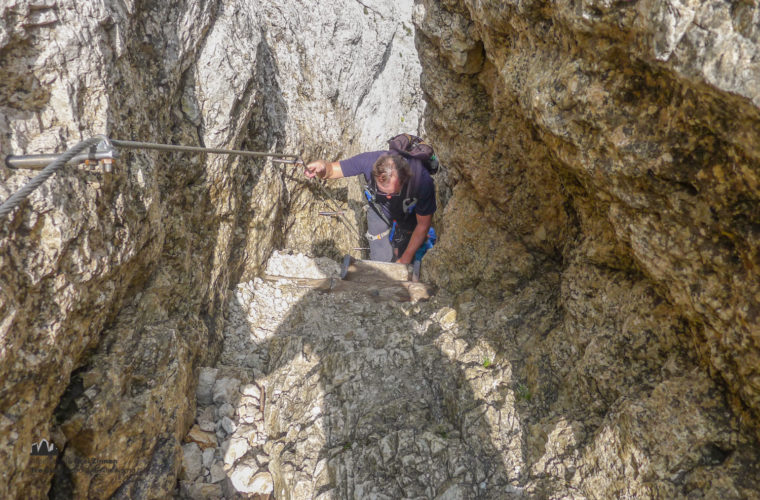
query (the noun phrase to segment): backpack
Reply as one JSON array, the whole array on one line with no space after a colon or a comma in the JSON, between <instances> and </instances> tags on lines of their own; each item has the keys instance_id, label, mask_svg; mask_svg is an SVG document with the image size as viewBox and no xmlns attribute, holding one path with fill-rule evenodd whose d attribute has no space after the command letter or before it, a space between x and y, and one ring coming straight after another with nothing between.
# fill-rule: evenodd
<instances>
[{"instance_id":1,"label":"backpack","mask_svg":"<svg viewBox=\"0 0 760 500\"><path fill-rule=\"evenodd\" d=\"M410 134L400 134L388 140L389 149L396 152L405 157L420 160L428 172L433 176L439 169L439 161L432 147L424 142L421 138Z\"/></svg>"}]
</instances>

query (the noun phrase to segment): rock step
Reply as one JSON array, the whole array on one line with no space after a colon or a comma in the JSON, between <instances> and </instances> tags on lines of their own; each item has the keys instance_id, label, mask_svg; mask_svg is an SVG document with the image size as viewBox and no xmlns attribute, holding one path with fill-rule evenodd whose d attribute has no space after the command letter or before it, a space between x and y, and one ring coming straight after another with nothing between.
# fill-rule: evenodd
<instances>
[{"instance_id":1,"label":"rock step","mask_svg":"<svg viewBox=\"0 0 760 500\"><path fill-rule=\"evenodd\" d=\"M362 270L350 271L346 279L342 280L335 278L316 279L300 278L290 278L275 276L264 276L263 279L268 281L281 283L285 281L295 286L314 290L323 293L355 293L365 296L370 300L376 301L416 302L430 299L435 293L435 287L423 283L391 279L384 275L379 279L369 279L367 273Z\"/></svg>"},{"instance_id":2,"label":"rock step","mask_svg":"<svg viewBox=\"0 0 760 500\"><path fill-rule=\"evenodd\" d=\"M370 283L378 281L401 281L403 282L411 280L411 271L412 267L404 264L385 262L381 262L366 260L358 260L350 259L343 280Z\"/></svg>"}]
</instances>

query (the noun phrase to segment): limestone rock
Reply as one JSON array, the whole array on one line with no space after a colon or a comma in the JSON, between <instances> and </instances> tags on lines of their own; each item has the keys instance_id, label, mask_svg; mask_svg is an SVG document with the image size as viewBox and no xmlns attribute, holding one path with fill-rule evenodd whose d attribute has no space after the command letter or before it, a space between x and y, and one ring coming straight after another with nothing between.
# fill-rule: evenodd
<instances>
[{"instance_id":1,"label":"limestone rock","mask_svg":"<svg viewBox=\"0 0 760 500\"><path fill-rule=\"evenodd\" d=\"M241 387L241 392L244 396L248 396L253 398L259 400L261 395L260 390L258 386L254 384L248 384Z\"/></svg>"},{"instance_id":2,"label":"limestone rock","mask_svg":"<svg viewBox=\"0 0 760 500\"><path fill-rule=\"evenodd\" d=\"M243 493L249 493L261 495L267 495L273 491L273 481L271 475L267 472L260 472L256 473L256 470L246 465L242 465L235 468L230 475L231 482L236 491Z\"/></svg>"},{"instance_id":3,"label":"limestone rock","mask_svg":"<svg viewBox=\"0 0 760 500\"><path fill-rule=\"evenodd\" d=\"M217 483L221 481L226 477L226 473L222 462L217 462L211 466L210 471L210 483Z\"/></svg>"},{"instance_id":4,"label":"limestone rock","mask_svg":"<svg viewBox=\"0 0 760 500\"><path fill-rule=\"evenodd\" d=\"M182 479L190 481L194 481L201 473L202 459L202 453L200 447L194 442L182 446L182 451L183 455L182 462Z\"/></svg>"},{"instance_id":5,"label":"limestone rock","mask_svg":"<svg viewBox=\"0 0 760 500\"><path fill-rule=\"evenodd\" d=\"M236 427L232 420L227 417L222 417L220 424L221 427L227 435L231 434L235 431Z\"/></svg>"},{"instance_id":6,"label":"limestone rock","mask_svg":"<svg viewBox=\"0 0 760 500\"><path fill-rule=\"evenodd\" d=\"M309 292L298 279L258 280L245 284L247 302L229 311L232 323L247 322L248 329L227 328L219 365L232 372L240 350L259 353L258 382L267 387L261 431L241 425L222 449L230 488L247 492L255 475L267 471L275 484L288 485L284 494L307 498L346 487L347 476L356 496L484 497L501 498L505 494L530 497L585 495L602 499L629 495L677 497L681 488L749 492L754 488L757 451L718 391L716 383L704 374L686 349L678 315L654 293L644 277L586 265L585 258L569 262L562 274L534 257L523 257L523 245L506 246L523 260L504 259L488 273L499 274L509 265L520 281L496 294L492 283L452 295L441 292L429 303L366 303L350 292ZM604 314L627 318L622 328ZM271 308L274 297L285 302L286 308ZM268 332L258 337L245 332Z\"/></svg>"},{"instance_id":7,"label":"limestone rock","mask_svg":"<svg viewBox=\"0 0 760 500\"><path fill-rule=\"evenodd\" d=\"M197 424L201 431L212 432L215 430L215 426L214 411L213 407L206 407L202 412L196 419ZM199 400L199 404L201 404L200 399ZM205 401L205 395L204 398Z\"/></svg>"},{"instance_id":8,"label":"limestone rock","mask_svg":"<svg viewBox=\"0 0 760 500\"><path fill-rule=\"evenodd\" d=\"M202 451L202 462L204 467L209 468L214 464L215 454L215 448L208 448Z\"/></svg>"},{"instance_id":9,"label":"limestone rock","mask_svg":"<svg viewBox=\"0 0 760 500\"><path fill-rule=\"evenodd\" d=\"M217 413L220 418L230 418L234 416L235 410L232 405L228 403L224 403L217 409Z\"/></svg>"},{"instance_id":10,"label":"limestone rock","mask_svg":"<svg viewBox=\"0 0 760 500\"><path fill-rule=\"evenodd\" d=\"M186 437L186 440L196 443L204 450L213 447L217 447L217 440L215 436L210 432L202 431L198 426L194 426L190 431Z\"/></svg>"},{"instance_id":11,"label":"limestone rock","mask_svg":"<svg viewBox=\"0 0 760 500\"><path fill-rule=\"evenodd\" d=\"M439 245L425 258L422 275L442 289L429 303L376 302L350 292L310 289L289 277L320 278L334 274L337 264L310 255L340 256L365 243L333 218L316 215L327 207L316 184L304 182L300 168L261 160L124 150L111 175L89 168L63 168L0 224L0 456L9 480L0 483L0 498L168 498L179 474L204 470L204 480L179 482L181 497L198 498L276 493L284 497L557 498L754 498L759 490L760 340L757 216L760 206L759 7L751 2L566 2L449 0L330 2L203 0L116 3L15 0L0 6L0 152L17 154L61 151L81 138L104 132L114 138L298 153L305 159L336 159L381 146L398 131L426 132L447 169L437 176ZM362 218L355 183L340 180L325 187L353 226ZM0 199L5 199L33 175L0 167ZM52 466L28 450L43 437L65 452ZM211 405L220 406L219 447ZM178 442L197 417L184 446ZM242 417L233 427L229 407ZM421 124L422 91L428 106Z\"/></svg>"},{"instance_id":12,"label":"limestone rock","mask_svg":"<svg viewBox=\"0 0 760 500\"><path fill-rule=\"evenodd\" d=\"M240 384L239 380L227 377L216 380L214 385L213 394L213 402L221 405L230 403L231 402L236 402L238 395L238 388Z\"/></svg>"},{"instance_id":13,"label":"limestone rock","mask_svg":"<svg viewBox=\"0 0 760 500\"><path fill-rule=\"evenodd\" d=\"M288 255L275 251L267 262L266 275L315 279L335 277L340 276L340 265L333 260L324 258L312 259L302 254Z\"/></svg>"},{"instance_id":14,"label":"limestone rock","mask_svg":"<svg viewBox=\"0 0 760 500\"><path fill-rule=\"evenodd\" d=\"M124 150L111 175L92 168L63 168L0 223L0 326L3 356L0 372L3 394L13 394L0 402L0 456L11 479L0 486L0 498L31 498L58 494L65 497L168 497L181 463L179 439L194 419L193 401L200 367L212 365L219 352L229 285L257 275L271 252L285 243L299 253L347 253L360 244L358 235L336 229L335 220L316 215L326 208L296 167L228 156L174 154L143 150ZM384 140L402 129L418 133L422 104L411 22L411 2L318 3L305 10L300 2L249 2L238 0L195 0L163 4L14 1L0 6L0 155L61 152L83 138L103 133L118 139L296 153L308 159L353 154L383 146ZM61 474L33 472L30 444L54 434L66 456ZM115 460L128 474L93 475L72 473L67 467L89 460ZM33 172L11 170L0 166L0 200L4 200L30 179ZM352 224L362 215L341 182L332 193ZM94 400L80 397L97 382ZM201 388L202 402L208 402L207 384Z\"/></svg>"},{"instance_id":15,"label":"limestone rock","mask_svg":"<svg viewBox=\"0 0 760 500\"><path fill-rule=\"evenodd\" d=\"M246 455L249 449L248 440L241 438L234 437L226 441L222 445L223 456L225 465L232 466L240 458Z\"/></svg>"},{"instance_id":16,"label":"limestone rock","mask_svg":"<svg viewBox=\"0 0 760 500\"><path fill-rule=\"evenodd\" d=\"M757 367L758 314L757 237L744 221L760 207L757 172L760 156L756 139L760 86L746 76L755 72L756 32L749 20L758 15L758 6L735 8L714 0L691 6L647 2L556 4L421 1L415 7L415 20L427 107L425 128L438 149L453 187L440 225L440 243L425 259L426 277L456 294L456 326L446 328L439 345L450 359L468 358L481 366L464 369L466 379L484 381L483 374L500 368L485 347L473 346L473 332L485 328L498 333L485 342L507 361L512 384L503 409L513 405L523 427L525 462L512 452L516 443L505 433L490 440L503 454L511 487L527 496L603 498L629 496L668 498L709 489L707 477L727 496L754 496L759 484L743 482L756 470L749 456L759 433L754 424L740 430L736 420L755 421L760 413ZM490 409L481 415L496 427L497 417ZM477 382L474 393L492 389ZM736 445L726 446L726 435L732 435ZM732 61L715 69L715 60ZM656 434L659 446L645 439Z\"/></svg>"},{"instance_id":17,"label":"limestone rock","mask_svg":"<svg viewBox=\"0 0 760 500\"><path fill-rule=\"evenodd\" d=\"M181 488L182 498L193 500L206 500L210 499L223 498L223 488L218 484L213 484L193 483L186 481L181 481Z\"/></svg>"},{"instance_id":18,"label":"limestone rock","mask_svg":"<svg viewBox=\"0 0 760 500\"><path fill-rule=\"evenodd\" d=\"M196 394L199 404L204 405L210 405L213 401L213 391L216 379L217 371L216 369L205 367L201 367L198 385L196 389Z\"/></svg>"}]
</instances>

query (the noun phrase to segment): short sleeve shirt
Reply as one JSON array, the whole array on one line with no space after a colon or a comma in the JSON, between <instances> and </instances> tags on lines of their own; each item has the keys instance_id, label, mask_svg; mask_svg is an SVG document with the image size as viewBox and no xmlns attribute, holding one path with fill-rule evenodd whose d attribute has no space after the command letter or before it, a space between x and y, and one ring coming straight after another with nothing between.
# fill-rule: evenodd
<instances>
[{"instance_id":1,"label":"short sleeve shirt","mask_svg":"<svg viewBox=\"0 0 760 500\"><path fill-rule=\"evenodd\" d=\"M406 182L411 182L408 197L418 199L414 211L418 215L432 215L436 210L435 188L434 183L428 171L419 160L406 158L411 168L413 178ZM355 176L363 174L367 183L371 182L371 174L373 165L381 155L390 153L388 151L364 152L353 157L340 161L341 169L345 177ZM389 214L389 204L385 198L380 196L377 201L389 217L394 219L402 217L404 214ZM401 193L405 195L407 187L402 185Z\"/></svg>"}]
</instances>

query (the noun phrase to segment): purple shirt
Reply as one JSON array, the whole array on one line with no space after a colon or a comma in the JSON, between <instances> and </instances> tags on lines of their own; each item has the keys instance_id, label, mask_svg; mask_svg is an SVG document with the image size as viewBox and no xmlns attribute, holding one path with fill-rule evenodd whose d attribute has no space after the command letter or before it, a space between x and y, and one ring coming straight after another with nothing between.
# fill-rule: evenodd
<instances>
[{"instance_id":1,"label":"purple shirt","mask_svg":"<svg viewBox=\"0 0 760 500\"><path fill-rule=\"evenodd\" d=\"M412 178L407 181L412 183L407 196L407 185L401 186L401 195L418 199L414 211L418 215L431 215L437 210L434 183L429 173L420 160L406 158L411 168ZM363 174L368 184L371 180L372 166L381 155L390 153L388 151L364 152L353 157L339 161L344 176L348 177ZM384 212L392 219L401 219L404 214L390 214L390 204L384 196L378 196L377 201L382 207Z\"/></svg>"}]
</instances>

